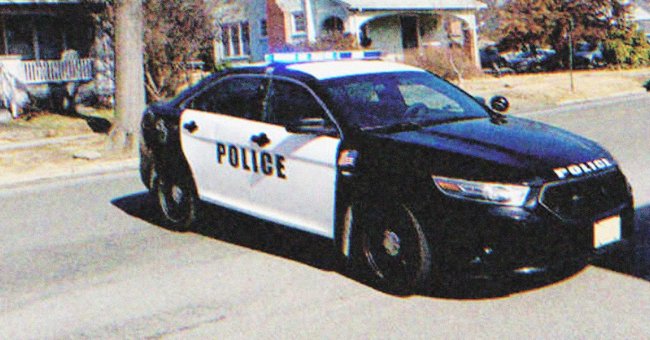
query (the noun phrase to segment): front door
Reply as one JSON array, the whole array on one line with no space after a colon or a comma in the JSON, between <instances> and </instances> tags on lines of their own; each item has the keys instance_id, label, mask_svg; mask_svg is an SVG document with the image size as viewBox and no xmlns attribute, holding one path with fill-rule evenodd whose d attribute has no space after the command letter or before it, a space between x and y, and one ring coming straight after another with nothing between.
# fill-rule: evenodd
<instances>
[{"instance_id":1,"label":"front door","mask_svg":"<svg viewBox=\"0 0 650 340\"><path fill-rule=\"evenodd\" d=\"M401 26L402 34L402 44L404 49L410 49L418 47L418 36L417 17L413 16L406 16L404 17L400 17Z\"/></svg>"},{"instance_id":2,"label":"front door","mask_svg":"<svg viewBox=\"0 0 650 340\"><path fill-rule=\"evenodd\" d=\"M271 220L309 232L330 238L334 238L334 210L336 179L336 159L340 140L334 126L313 93L301 84L288 80L273 79L268 96L264 120L267 124L263 129L269 143L260 149L269 154L270 164L268 173L259 173L251 176L251 198L258 211L262 211ZM287 126L294 124L311 124L315 122L324 128L319 132L311 133L295 133L287 131Z\"/></svg>"}]
</instances>

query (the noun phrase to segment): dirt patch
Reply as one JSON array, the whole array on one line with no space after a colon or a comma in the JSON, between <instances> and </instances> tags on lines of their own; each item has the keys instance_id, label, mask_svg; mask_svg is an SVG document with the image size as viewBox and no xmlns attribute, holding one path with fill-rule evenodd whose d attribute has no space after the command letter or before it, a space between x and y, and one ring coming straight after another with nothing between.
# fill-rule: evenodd
<instances>
[{"instance_id":1,"label":"dirt patch","mask_svg":"<svg viewBox=\"0 0 650 340\"><path fill-rule=\"evenodd\" d=\"M100 110L84 107L80 107L79 113L73 114L59 114L47 112L36 112L27 114L7 123L0 123L0 144L5 143L11 143L27 141L37 139L79 135L93 133L97 133L102 134L108 132L111 126L113 118L113 111L104 109Z\"/></svg>"},{"instance_id":2,"label":"dirt patch","mask_svg":"<svg viewBox=\"0 0 650 340\"><path fill-rule=\"evenodd\" d=\"M68 169L72 171L89 166L133 158L133 154L112 148L106 135L102 134L86 135L82 138L38 146L7 150L0 152L0 172L3 178L2 182L7 182L11 178L36 177L44 177L49 173L53 173L61 169ZM88 158L87 155L94 155Z\"/></svg>"}]
</instances>

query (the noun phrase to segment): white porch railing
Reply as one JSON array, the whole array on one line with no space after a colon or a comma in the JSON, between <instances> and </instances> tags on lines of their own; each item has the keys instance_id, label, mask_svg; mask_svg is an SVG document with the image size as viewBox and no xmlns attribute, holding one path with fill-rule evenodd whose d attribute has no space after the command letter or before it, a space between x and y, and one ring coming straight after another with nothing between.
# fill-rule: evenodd
<instances>
[{"instance_id":1,"label":"white porch railing","mask_svg":"<svg viewBox=\"0 0 650 340\"><path fill-rule=\"evenodd\" d=\"M93 77L93 60L88 58L60 60L25 61L13 59L3 59L0 60L7 71L16 77L17 80L26 85L52 83L79 82L90 81Z\"/></svg>"},{"instance_id":2,"label":"white porch railing","mask_svg":"<svg viewBox=\"0 0 650 340\"><path fill-rule=\"evenodd\" d=\"M91 80L93 76L92 71L92 59L84 58L86 59L60 60L34 61L23 61L24 77L24 83L29 84L49 83L58 82L67 82L86 81Z\"/></svg>"}]
</instances>

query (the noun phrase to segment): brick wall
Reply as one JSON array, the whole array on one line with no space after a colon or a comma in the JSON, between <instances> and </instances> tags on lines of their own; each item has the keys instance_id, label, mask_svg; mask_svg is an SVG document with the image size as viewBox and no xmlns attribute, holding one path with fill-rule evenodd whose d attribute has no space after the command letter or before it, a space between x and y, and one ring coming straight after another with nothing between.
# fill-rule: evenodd
<instances>
[{"instance_id":1,"label":"brick wall","mask_svg":"<svg viewBox=\"0 0 650 340\"><path fill-rule=\"evenodd\" d=\"M283 12L276 2L276 0L267 0L267 7L266 11L267 15L267 30L268 36L269 52L275 52L286 44L287 39L286 35L285 18Z\"/></svg>"}]
</instances>

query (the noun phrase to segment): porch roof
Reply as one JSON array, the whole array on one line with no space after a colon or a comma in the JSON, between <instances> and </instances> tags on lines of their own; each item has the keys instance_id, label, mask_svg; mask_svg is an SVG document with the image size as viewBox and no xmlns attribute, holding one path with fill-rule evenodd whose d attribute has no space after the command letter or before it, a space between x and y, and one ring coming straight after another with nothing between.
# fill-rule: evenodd
<instances>
[{"instance_id":1,"label":"porch roof","mask_svg":"<svg viewBox=\"0 0 650 340\"><path fill-rule=\"evenodd\" d=\"M476 10L488 7L483 2L475 0L403 0L399 1L391 0L339 0L353 10Z\"/></svg>"}]
</instances>

